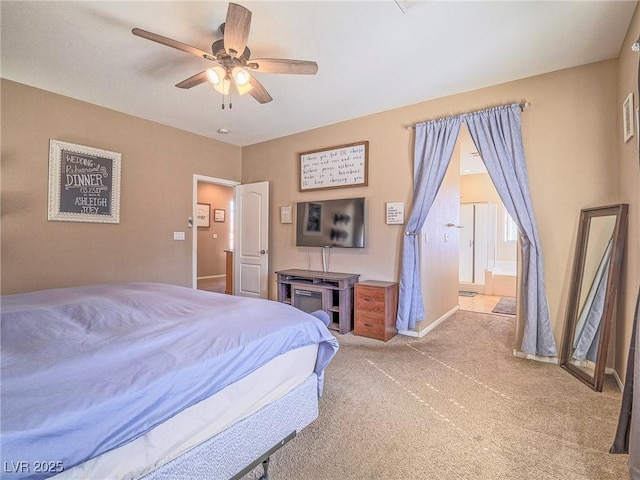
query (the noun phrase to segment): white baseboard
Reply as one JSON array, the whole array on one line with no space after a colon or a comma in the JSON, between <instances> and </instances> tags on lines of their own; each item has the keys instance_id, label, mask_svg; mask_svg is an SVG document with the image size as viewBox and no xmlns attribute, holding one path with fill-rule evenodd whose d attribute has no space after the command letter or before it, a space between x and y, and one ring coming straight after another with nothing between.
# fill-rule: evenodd
<instances>
[{"instance_id":1,"label":"white baseboard","mask_svg":"<svg viewBox=\"0 0 640 480\"><path fill-rule=\"evenodd\" d=\"M542 362L546 363L559 364L561 360L557 357L551 357L527 354L523 352L513 349L513 355L520 358L524 358L528 359ZM624 384L620 378L616 370L612 368L607 367L605 370L605 374L609 374L613 375L621 391L624 389Z\"/></svg>"},{"instance_id":2,"label":"white baseboard","mask_svg":"<svg viewBox=\"0 0 640 480\"><path fill-rule=\"evenodd\" d=\"M625 390L624 389L624 383L619 376L617 371L613 368L611 368L607 367L606 369L605 367L605 374L609 374L613 375L617 383L620 390L621 391Z\"/></svg>"},{"instance_id":3,"label":"white baseboard","mask_svg":"<svg viewBox=\"0 0 640 480\"><path fill-rule=\"evenodd\" d=\"M420 331L406 330L398 331L398 334L401 335L413 337L422 337L424 336L457 311L459 310L459 306L455 306L455 307L433 322Z\"/></svg>"},{"instance_id":4,"label":"white baseboard","mask_svg":"<svg viewBox=\"0 0 640 480\"><path fill-rule=\"evenodd\" d=\"M522 358L538 361L546 363L559 364L559 358L556 356L550 357L552 356L547 356L533 355L529 354L513 349L513 355L517 357Z\"/></svg>"},{"instance_id":5,"label":"white baseboard","mask_svg":"<svg viewBox=\"0 0 640 480\"><path fill-rule=\"evenodd\" d=\"M197 277L197 280L201 280L217 278L225 277L227 275L223 274L219 274L221 275L214 275Z\"/></svg>"}]
</instances>

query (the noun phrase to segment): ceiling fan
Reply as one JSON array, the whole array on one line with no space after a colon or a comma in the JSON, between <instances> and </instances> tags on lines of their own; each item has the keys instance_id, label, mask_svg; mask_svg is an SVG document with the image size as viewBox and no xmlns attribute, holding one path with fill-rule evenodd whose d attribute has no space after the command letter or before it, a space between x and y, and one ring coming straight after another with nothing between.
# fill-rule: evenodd
<instances>
[{"instance_id":1,"label":"ceiling fan","mask_svg":"<svg viewBox=\"0 0 640 480\"><path fill-rule=\"evenodd\" d=\"M250 59L250 49L246 45L248 39L252 12L240 5L233 3L229 3L225 22L220 27L223 38L214 42L209 53L198 48L183 43L139 28L133 28L132 33L143 38L201 57L216 63L216 65L186 79L175 85L179 88L187 89L203 83L209 81L218 92L224 95L228 95L233 84L240 95L248 93L261 104L272 102L272 97L258 80L250 72L289 74L300 74L313 75L317 73L318 63L311 61L270 58Z\"/></svg>"}]
</instances>

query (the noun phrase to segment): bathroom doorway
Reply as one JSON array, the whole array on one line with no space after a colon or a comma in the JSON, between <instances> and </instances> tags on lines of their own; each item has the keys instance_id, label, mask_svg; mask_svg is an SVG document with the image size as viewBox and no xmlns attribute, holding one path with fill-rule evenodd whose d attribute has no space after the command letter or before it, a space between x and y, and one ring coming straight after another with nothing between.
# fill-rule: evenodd
<instances>
[{"instance_id":1,"label":"bathroom doorway","mask_svg":"<svg viewBox=\"0 0 640 480\"><path fill-rule=\"evenodd\" d=\"M516 311L517 281L517 256L518 232L516 224L507 212L477 150L466 129L461 127L459 142L460 142L460 219L458 225L460 230L459 283L459 309L464 310L502 315L515 315Z\"/></svg>"}]
</instances>

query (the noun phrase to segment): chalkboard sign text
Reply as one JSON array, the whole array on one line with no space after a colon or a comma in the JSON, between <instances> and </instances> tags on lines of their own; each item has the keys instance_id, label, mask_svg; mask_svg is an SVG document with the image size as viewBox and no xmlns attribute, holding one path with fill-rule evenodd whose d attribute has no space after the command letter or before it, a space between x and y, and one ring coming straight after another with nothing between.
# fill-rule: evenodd
<instances>
[{"instance_id":1,"label":"chalkboard sign text","mask_svg":"<svg viewBox=\"0 0 640 480\"><path fill-rule=\"evenodd\" d=\"M121 157L119 153L59 141L51 139L49 157L49 189L48 220L107 223L119 223Z\"/></svg>"}]
</instances>

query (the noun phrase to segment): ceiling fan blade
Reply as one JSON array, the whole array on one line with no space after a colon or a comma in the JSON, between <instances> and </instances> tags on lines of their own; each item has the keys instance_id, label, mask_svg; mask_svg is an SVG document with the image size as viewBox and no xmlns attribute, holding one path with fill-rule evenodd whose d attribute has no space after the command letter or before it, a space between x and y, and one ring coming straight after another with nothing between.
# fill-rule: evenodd
<instances>
[{"instance_id":1,"label":"ceiling fan blade","mask_svg":"<svg viewBox=\"0 0 640 480\"><path fill-rule=\"evenodd\" d=\"M259 81L252 76L250 76L250 83L253 88L249 92L253 98L255 98L258 102L262 104L267 103L273 100L270 95Z\"/></svg>"},{"instance_id":2,"label":"ceiling fan blade","mask_svg":"<svg viewBox=\"0 0 640 480\"><path fill-rule=\"evenodd\" d=\"M207 81L206 71L203 71L186 79L179 83L174 86L184 89L188 89L198 85Z\"/></svg>"},{"instance_id":3,"label":"ceiling fan blade","mask_svg":"<svg viewBox=\"0 0 640 480\"><path fill-rule=\"evenodd\" d=\"M295 60L271 58L263 58L259 59L253 59L248 63L247 67L253 70L263 73L298 74L316 75L318 68L317 63L313 61Z\"/></svg>"},{"instance_id":4,"label":"ceiling fan blade","mask_svg":"<svg viewBox=\"0 0 640 480\"><path fill-rule=\"evenodd\" d=\"M137 36L162 44L185 52L199 57L203 57L209 60L215 61L216 59L211 54L197 48L172 39L138 28L132 29L132 33Z\"/></svg>"},{"instance_id":5,"label":"ceiling fan blade","mask_svg":"<svg viewBox=\"0 0 640 480\"><path fill-rule=\"evenodd\" d=\"M233 57L238 57L244 52L248 39L251 20L251 11L240 5L233 3L229 3L225 22L223 39L226 52Z\"/></svg>"}]
</instances>

